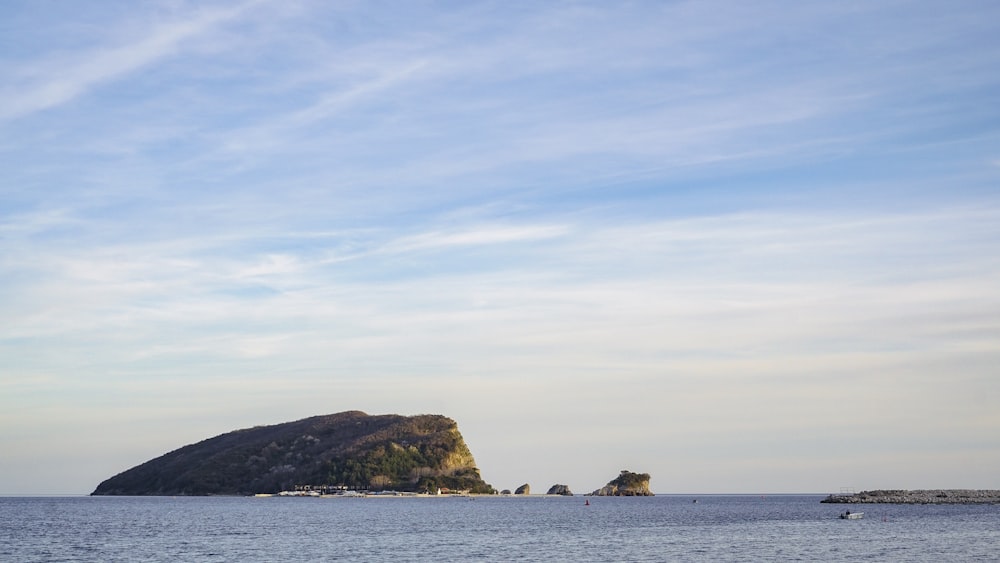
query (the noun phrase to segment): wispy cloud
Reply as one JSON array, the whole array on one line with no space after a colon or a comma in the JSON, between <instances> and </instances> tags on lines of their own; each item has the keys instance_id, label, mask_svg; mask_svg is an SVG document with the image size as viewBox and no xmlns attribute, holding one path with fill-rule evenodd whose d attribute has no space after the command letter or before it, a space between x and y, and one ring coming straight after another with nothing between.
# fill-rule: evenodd
<instances>
[{"instance_id":1,"label":"wispy cloud","mask_svg":"<svg viewBox=\"0 0 1000 563\"><path fill-rule=\"evenodd\" d=\"M177 2L79 14L34 8L17 12L3 56L0 95L0 389L0 449L37 467L18 429L57 419L40 439L73 441L54 412L94 413L123 430L144 415L149 426L186 428L150 444L119 430L129 455L100 450L91 480L184 437L337 409L443 412L460 419L484 469L520 479L537 470L516 460L582 467L592 436L615 435L614 446L649 471L683 475L693 487L714 488L729 481L702 477L714 467L739 465L760 474L759 488L784 487L781 463L800 453L815 488L842 481L809 437L823 436L824 444L854 444L864 432L839 412L852 399L881 418L882 442L915 444L914 435L930 436L931 452L949 448L941 418L979 450L997 445L985 429L997 416L984 399L996 395L1000 272L997 134L997 7L775 2L638 2L625 5L467 3L460 6L250 2L234 5ZM647 444L672 442L687 456L682 468ZM214 399L222 388L238 400L221 408ZM502 407L518 403L517 422Z\"/></svg>"},{"instance_id":2,"label":"wispy cloud","mask_svg":"<svg viewBox=\"0 0 1000 563\"><path fill-rule=\"evenodd\" d=\"M566 226L522 226L504 227L498 226L448 232L439 231L405 236L387 243L381 250L385 252L400 253L417 250L438 249L446 249L452 247L487 245L522 242L537 241L564 236L570 231Z\"/></svg>"},{"instance_id":3,"label":"wispy cloud","mask_svg":"<svg viewBox=\"0 0 1000 563\"><path fill-rule=\"evenodd\" d=\"M347 85L322 94L314 101L303 107L292 107L282 114L270 115L265 119L226 133L219 146L224 153L244 155L249 158L274 151L287 152L311 140L303 131L315 130L326 120L340 116L356 108L390 95L391 91L400 89L427 65L423 60L407 61L402 65L392 63L374 70L372 75L361 78L351 76ZM334 72L335 76L326 78L330 82L339 82L342 75Z\"/></svg>"},{"instance_id":4,"label":"wispy cloud","mask_svg":"<svg viewBox=\"0 0 1000 563\"><path fill-rule=\"evenodd\" d=\"M130 43L96 49L92 51L45 60L35 60L9 72L4 90L0 92L0 120L20 117L67 103L101 85L120 78L156 62L176 54L182 49L185 41L210 31L222 24L234 19L262 0L253 0L227 9L205 9L196 12L186 19L159 24L141 34L142 38Z\"/></svg>"}]
</instances>

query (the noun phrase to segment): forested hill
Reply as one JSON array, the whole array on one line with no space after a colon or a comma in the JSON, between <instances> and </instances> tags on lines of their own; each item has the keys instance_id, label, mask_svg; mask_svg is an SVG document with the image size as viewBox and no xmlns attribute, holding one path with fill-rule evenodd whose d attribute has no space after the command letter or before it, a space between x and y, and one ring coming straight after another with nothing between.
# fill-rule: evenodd
<instances>
[{"instance_id":1,"label":"forested hill","mask_svg":"<svg viewBox=\"0 0 1000 563\"><path fill-rule=\"evenodd\" d=\"M452 419L438 415L368 415L356 410L268 426L262 426L230 432L172 451L121 473L101 483L92 494L97 495L236 495L275 492L292 489L297 485L342 485L353 488L384 489L404 491L433 491L439 487L476 492L491 492L492 488L482 480L472 455Z\"/></svg>"}]
</instances>

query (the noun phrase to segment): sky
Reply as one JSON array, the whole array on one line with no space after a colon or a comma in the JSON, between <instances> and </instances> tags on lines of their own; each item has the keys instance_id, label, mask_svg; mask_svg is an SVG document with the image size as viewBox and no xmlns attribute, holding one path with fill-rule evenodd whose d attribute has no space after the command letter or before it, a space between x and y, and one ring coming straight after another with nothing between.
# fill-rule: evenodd
<instances>
[{"instance_id":1,"label":"sky","mask_svg":"<svg viewBox=\"0 0 1000 563\"><path fill-rule=\"evenodd\" d=\"M372 414L443 414L456 420L486 481L501 489L527 484L540 493L557 482L583 494L628 470L649 473L656 493L826 493L848 488L1000 488L1000 4L990 1L801 2L797 1L506 2L266 0L242 2L9 0L0 9L0 494L86 494L118 472L190 443L236 429L356 409Z\"/></svg>"}]
</instances>

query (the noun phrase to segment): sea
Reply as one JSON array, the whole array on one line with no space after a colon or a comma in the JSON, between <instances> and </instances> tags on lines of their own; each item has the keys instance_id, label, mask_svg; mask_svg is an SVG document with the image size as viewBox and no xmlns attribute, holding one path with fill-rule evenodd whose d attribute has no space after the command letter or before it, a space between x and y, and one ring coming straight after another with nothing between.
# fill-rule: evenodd
<instances>
[{"instance_id":1,"label":"sea","mask_svg":"<svg viewBox=\"0 0 1000 563\"><path fill-rule=\"evenodd\" d=\"M1000 561L1000 505L821 505L822 495L660 495L653 497L459 497L298 498L266 497L0 497L0 562L222 561L261 562L320 561L424 561L447 562L494 561L624 561ZM861 520L840 520L842 511L865 512Z\"/></svg>"}]
</instances>

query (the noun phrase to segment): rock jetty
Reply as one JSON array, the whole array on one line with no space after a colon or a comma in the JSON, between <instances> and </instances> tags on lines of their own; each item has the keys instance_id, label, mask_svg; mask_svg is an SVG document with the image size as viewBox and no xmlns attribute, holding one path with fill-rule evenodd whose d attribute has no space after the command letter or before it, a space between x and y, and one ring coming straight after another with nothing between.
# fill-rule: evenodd
<instances>
[{"instance_id":1,"label":"rock jetty","mask_svg":"<svg viewBox=\"0 0 1000 563\"><path fill-rule=\"evenodd\" d=\"M939 490L876 490L845 494L832 494L819 502L826 503L857 504L1000 504L1000 490L937 489Z\"/></svg>"}]
</instances>

